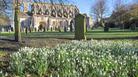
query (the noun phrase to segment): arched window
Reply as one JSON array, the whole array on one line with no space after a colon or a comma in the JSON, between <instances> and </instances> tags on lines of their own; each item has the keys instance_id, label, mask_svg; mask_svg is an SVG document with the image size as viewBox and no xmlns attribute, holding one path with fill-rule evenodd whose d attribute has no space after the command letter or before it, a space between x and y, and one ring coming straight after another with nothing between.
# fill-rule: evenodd
<instances>
[{"instance_id":1,"label":"arched window","mask_svg":"<svg viewBox=\"0 0 138 77\"><path fill-rule=\"evenodd\" d=\"M39 8L40 8L38 4L36 6L36 13L39 14Z\"/></svg>"},{"instance_id":2,"label":"arched window","mask_svg":"<svg viewBox=\"0 0 138 77\"><path fill-rule=\"evenodd\" d=\"M73 17L73 13L71 9L69 12L69 17L72 18Z\"/></svg>"},{"instance_id":3,"label":"arched window","mask_svg":"<svg viewBox=\"0 0 138 77\"><path fill-rule=\"evenodd\" d=\"M67 9L64 9L63 12L64 17L66 17L67 19L68 15Z\"/></svg>"},{"instance_id":4,"label":"arched window","mask_svg":"<svg viewBox=\"0 0 138 77\"><path fill-rule=\"evenodd\" d=\"M58 17L62 17L62 10L60 9L58 9L57 13Z\"/></svg>"}]
</instances>

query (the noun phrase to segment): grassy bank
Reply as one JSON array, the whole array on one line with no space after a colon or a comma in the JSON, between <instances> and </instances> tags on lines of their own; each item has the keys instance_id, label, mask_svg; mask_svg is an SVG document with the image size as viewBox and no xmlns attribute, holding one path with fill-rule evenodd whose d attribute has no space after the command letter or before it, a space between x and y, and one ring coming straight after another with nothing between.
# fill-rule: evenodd
<instances>
[{"instance_id":1,"label":"grassy bank","mask_svg":"<svg viewBox=\"0 0 138 77\"><path fill-rule=\"evenodd\" d=\"M99 31L88 31L86 34L87 38L96 39L131 39L132 38L133 39L138 38L138 32L126 31L111 31L107 32ZM73 39L74 37L74 33L72 32L33 32L31 33L27 33L29 34L22 33L22 37L35 38L68 38L71 39L69 38ZM0 37L13 37L14 35L14 33L2 33L1 32Z\"/></svg>"}]
</instances>

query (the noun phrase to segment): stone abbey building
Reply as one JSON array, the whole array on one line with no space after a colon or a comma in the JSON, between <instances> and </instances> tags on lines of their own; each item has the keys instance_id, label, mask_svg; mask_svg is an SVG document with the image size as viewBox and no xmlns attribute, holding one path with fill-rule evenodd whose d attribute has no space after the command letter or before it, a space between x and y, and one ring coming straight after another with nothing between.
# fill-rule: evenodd
<instances>
[{"instance_id":1,"label":"stone abbey building","mask_svg":"<svg viewBox=\"0 0 138 77\"><path fill-rule=\"evenodd\" d=\"M79 13L79 9L76 6L72 5L64 5L58 4L42 3L32 3L31 6L31 15L28 15L27 13L29 9L28 5L29 7L29 4L28 3L24 3L23 7L24 5L23 11L20 15L20 19L21 27L22 29L29 28L35 29L36 31L43 30L43 29L46 30L51 30L62 29L66 28L66 29L70 28L71 25L73 29L74 27L74 21L75 15Z\"/></svg>"}]
</instances>

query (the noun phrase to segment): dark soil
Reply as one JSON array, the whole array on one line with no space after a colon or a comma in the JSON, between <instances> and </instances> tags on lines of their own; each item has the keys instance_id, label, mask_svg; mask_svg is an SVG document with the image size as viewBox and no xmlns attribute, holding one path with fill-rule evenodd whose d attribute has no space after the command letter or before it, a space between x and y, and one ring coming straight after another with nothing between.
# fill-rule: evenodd
<instances>
[{"instance_id":1,"label":"dark soil","mask_svg":"<svg viewBox=\"0 0 138 77\"><path fill-rule=\"evenodd\" d=\"M14 52L19 50L17 49L20 49L22 47L35 47L36 48L49 47L49 48L57 46L59 44L67 43L72 40L67 39L63 39L49 38L23 38L21 43L16 42L12 40L4 39L0 39L0 51Z\"/></svg>"}]
</instances>

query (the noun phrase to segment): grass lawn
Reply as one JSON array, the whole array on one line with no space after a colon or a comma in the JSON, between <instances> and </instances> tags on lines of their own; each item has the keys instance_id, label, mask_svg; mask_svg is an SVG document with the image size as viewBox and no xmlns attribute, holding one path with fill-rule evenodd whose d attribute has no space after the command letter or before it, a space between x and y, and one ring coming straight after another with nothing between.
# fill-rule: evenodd
<instances>
[{"instance_id":1,"label":"grass lawn","mask_svg":"<svg viewBox=\"0 0 138 77\"><path fill-rule=\"evenodd\" d=\"M94 31L88 31L86 34L87 38L98 39L126 39L131 38L129 39L134 38L132 39L137 38L138 38L138 31L133 32L131 31L118 31L120 30L116 31L113 31L105 32L97 30L92 30ZM74 33L72 32L31 32L33 33L28 33L27 35L24 33L22 33L22 37L37 38L72 38L73 40L74 36ZM11 37L15 34L13 33L0 33L0 37L5 37L6 36Z\"/></svg>"},{"instance_id":2,"label":"grass lawn","mask_svg":"<svg viewBox=\"0 0 138 77\"><path fill-rule=\"evenodd\" d=\"M124 39L127 38L125 39L130 38L137 38L138 36L138 32L126 31L111 31L107 32L92 30L94 31L88 31L86 34L87 38L98 39L115 39L120 38L118 39L122 38ZM74 38L74 33L72 32L65 32L67 33L63 32L35 32L31 33L28 33L28 35L23 34L23 36L28 37L41 37L56 38Z\"/></svg>"},{"instance_id":3,"label":"grass lawn","mask_svg":"<svg viewBox=\"0 0 138 77\"><path fill-rule=\"evenodd\" d=\"M123 38L123 39L127 38L125 39L130 38L134 38L138 37L138 32L134 32L124 31L125 32L121 31L112 31L108 32L98 31L91 31L87 33L87 37L90 38L98 39L98 38L102 39L106 38L104 39L109 39L107 38L112 39L112 38L115 39L120 38L118 39Z\"/></svg>"},{"instance_id":4,"label":"grass lawn","mask_svg":"<svg viewBox=\"0 0 138 77\"><path fill-rule=\"evenodd\" d=\"M87 38L100 39L121 39L134 38L138 38L138 30L134 31L132 31L129 29L125 29L111 28L110 27L109 32L105 32L104 33L103 28L96 28L98 29L89 30L86 34ZM47 31L49 32L36 32L28 33L27 35L24 33L22 33L22 37L37 38L35 37L40 38L74 38L74 32L53 32ZM12 31L11 33L7 32L2 32L4 33L0 33L0 37L6 37L4 36L13 37L14 33Z\"/></svg>"}]
</instances>

